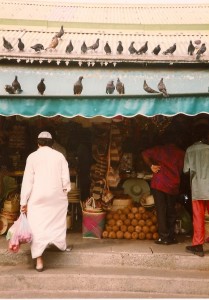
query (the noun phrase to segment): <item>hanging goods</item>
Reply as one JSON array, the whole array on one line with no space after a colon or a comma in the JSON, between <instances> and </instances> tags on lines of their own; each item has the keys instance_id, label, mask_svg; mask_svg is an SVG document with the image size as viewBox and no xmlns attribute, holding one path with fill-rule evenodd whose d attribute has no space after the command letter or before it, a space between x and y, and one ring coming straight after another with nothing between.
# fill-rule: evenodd
<instances>
[{"instance_id":1,"label":"hanging goods","mask_svg":"<svg viewBox=\"0 0 209 300\"><path fill-rule=\"evenodd\" d=\"M114 197L113 193L111 192L107 183L105 179L104 182L105 180L105 186L103 190L102 198L101 203L102 209L105 211L111 210L112 205L112 201Z\"/></svg>"},{"instance_id":2,"label":"hanging goods","mask_svg":"<svg viewBox=\"0 0 209 300\"><path fill-rule=\"evenodd\" d=\"M106 178L106 182L108 187L117 187L120 181L119 169L114 169L111 165L111 142L112 144L111 131L110 133L109 149L108 152L108 164Z\"/></svg>"},{"instance_id":3,"label":"hanging goods","mask_svg":"<svg viewBox=\"0 0 209 300\"><path fill-rule=\"evenodd\" d=\"M100 180L95 182L92 189L92 196L96 201L100 201L102 199L103 191L105 186L105 182L104 179L102 179Z\"/></svg>"}]
</instances>

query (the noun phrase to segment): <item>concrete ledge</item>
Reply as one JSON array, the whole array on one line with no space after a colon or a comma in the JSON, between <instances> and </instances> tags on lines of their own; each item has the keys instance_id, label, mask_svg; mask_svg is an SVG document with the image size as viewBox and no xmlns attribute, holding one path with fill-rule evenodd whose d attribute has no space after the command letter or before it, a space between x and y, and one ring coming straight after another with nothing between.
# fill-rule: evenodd
<instances>
[{"instance_id":1,"label":"concrete ledge","mask_svg":"<svg viewBox=\"0 0 209 300\"><path fill-rule=\"evenodd\" d=\"M85 267L75 266L68 268L48 268L42 273L37 273L34 269L30 268L14 267L1 267L0 278L1 292L9 291L11 295L15 293L15 299L19 292L39 291L70 292L68 293L79 291L95 292L114 293L117 291L119 293L142 293L146 294L153 293L168 295L175 293L179 298L182 294L186 294L188 298L191 295L199 295L204 298L209 292L209 272L203 271L199 272L167 270L166 272L162 272L162 270L154 270L126 268L121 269L113 267Z\"/></svg>"},{"instance_id":2,"label":"concrete ledge","mask_svg":"<svg viewBox=\"0 0 209 300\"><path fill-rule=\"evenodd\" d=\"M146 269L173 270L194 270L198 271L203 270L209 270L209 244L204 244L205 256L203 257L199 257L185 252L185 246L191 244L191 239L187 239L182 236L179 244L166 246L162 245L156 245L154 241L124 240L98 239L99 240L84 239L81 234L67 234L68 245L73 245L73 248L71 252L62 252L55 248L47 249L44 253L44 259L47 265L53 268L58 266L67 267L79 266L88 267L100 267L104 266L122 268ZM17 253L12 253L7 250L8 244L4 237L0 237L0 266L10 266L17 265L32 266L33 262L31 258L30 249L30 245L21 245L20 251Z\"/></svg>"}]
</instances>

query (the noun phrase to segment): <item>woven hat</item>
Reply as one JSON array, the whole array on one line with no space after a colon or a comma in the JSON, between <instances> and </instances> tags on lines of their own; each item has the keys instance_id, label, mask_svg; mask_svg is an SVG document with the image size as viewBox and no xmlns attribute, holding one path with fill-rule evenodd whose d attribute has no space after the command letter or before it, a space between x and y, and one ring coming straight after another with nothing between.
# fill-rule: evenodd
<instances>
[{"instance_id":1,"label":"woven hat","mask_svg":"<svg viewBox=\"0 0 209 300\"><path fill-rule=\"evenodd\" d=\"M46 131L41 132L38 136L38 138L45 138L52 139L52 135L48 132Z\"/></svg>"},{"instance_id":2,"label":"woven hat","mask_svg":"<svg viewBox=\"0 0 209 300\"><path fill-rule=\"evenodd\" d=\"M145 180L137 178L133 179L128 179L123 183L124 193L127 194L132 197L133 201L138 202L140 202L140 200L143 196L144 194L149 195L150 193L150 189L149 185Z\"/></svg>"},{"instance_id":3,"label":"woven hat","mask_svg":"<svg viewBox=\"0 0 209 300\"><path fill-rule=\"evenodd\" d=\"M0 216L0 235L3 235L7 230L8 226L8 222L6 218L2 216Z\"/></svg>"}]
</instances>

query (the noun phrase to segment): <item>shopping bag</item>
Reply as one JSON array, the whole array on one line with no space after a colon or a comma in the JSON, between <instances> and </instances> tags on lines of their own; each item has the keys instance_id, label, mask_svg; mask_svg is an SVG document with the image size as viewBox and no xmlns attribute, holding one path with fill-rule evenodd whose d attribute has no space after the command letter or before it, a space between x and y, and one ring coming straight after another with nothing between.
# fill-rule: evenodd
<instances>
[{"instance_id":1,"label":"shopping bag","mask_svg":"<svg viewBox=\"0 0 209 300\"><path fill-rule=\"evenodd\" d=\"M26 215L23 213L21 213L17 221L15 221L13 225L10 228L6 236L6 239L9 240L9 250L15 253L18 252L21 244L30 243L31 243L32 239L32 234Z\"/></svg>"}]
</instances>

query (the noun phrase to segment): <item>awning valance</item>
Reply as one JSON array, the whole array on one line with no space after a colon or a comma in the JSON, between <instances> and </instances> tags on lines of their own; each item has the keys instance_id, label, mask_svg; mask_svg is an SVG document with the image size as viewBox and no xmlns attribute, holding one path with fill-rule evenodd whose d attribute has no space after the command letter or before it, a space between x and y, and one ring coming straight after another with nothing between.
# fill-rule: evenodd
<instances>
[{"instance_id":1,"label":"awning valance","mask_svg":"<svg viewBox=\"0 0 209 300\"><path fill-rule=\"evenodd\" d=\"M52 117L58 115L69 118L77 116L82 116L88 118L99 116L103 116L109 118L119 115L122 115L126 117L132 117L137 115L141 115L150 117L156 115L173 116L180 113L188 115L196 115L200 113L209 113L209 93L203 93L201 94L181 94L171 95L167 98L157 94L144 96L145 95L127 95L87 96L26 96L16 95L0 96L0 115L6 116L19 115L27 117L30 117L39 115L47 117Z\"/></svg>"}]
</instances>

